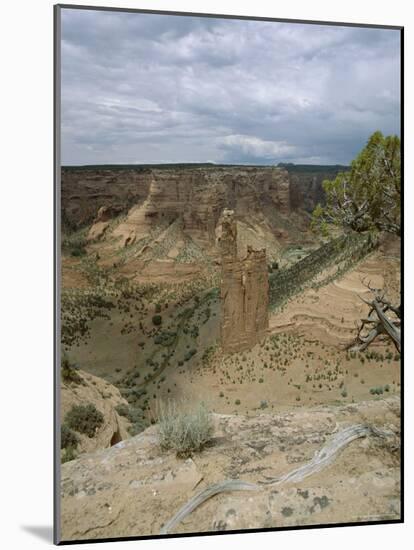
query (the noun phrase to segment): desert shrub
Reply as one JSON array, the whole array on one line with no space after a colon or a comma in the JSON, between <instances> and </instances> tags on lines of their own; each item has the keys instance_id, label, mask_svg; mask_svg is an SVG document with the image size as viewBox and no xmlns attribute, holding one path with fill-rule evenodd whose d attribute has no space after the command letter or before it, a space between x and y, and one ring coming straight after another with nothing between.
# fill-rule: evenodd
<instances>
[{"instance_id":1,"label":"desert shrub","mask_svg":"<svg viewBox=\"0 0 414 550\"><path fill-rule=\"evenodd\" d=\"M155 306L155 311L156 313L160 313L162 308L161 304L159 303L158 302Z\"/></svg>"},{"instance_id":2,"label":"desert shrub","mask_svg":"<svg viewBox=\"0 0 414 550\"><path fill-rule=\"evenodd\" d=\"M205 349L202 355L202 362L205 366L208 363L214 354L215 348L214 346L209 346L209 347Z\"/></svg>"},{"instance_id":3,"label":"desert shrub","mask_svg":"<svg viewBox=\"0 0 414 550\"><path fill-rule=\"evenodd\" d=\"M80 368L76 365L71 363L67 355L63 354L61 365L61 372L62 380L67 383L71 382L77 384L83 383L82 377L76 372Z\"/></svg>"},{"instance_id":4,"label":"desert shrub","mask_svg":"<svg viewBox=\"0 0 414 550\"><path fill-rule=\"evenodd\" d=\"M199 330L197 326L195 325L191 328L190 333L191 337L195 339L196 338L199 336Z\"/></svg>"},{"instance_id":5,"label":"desert shrub","mask_svg":"<svg viewBox=\"0 0 414 550\"><path fill-rule=\"evenodd\" d=\"M184 357L184 361L189 361L197 352L197 350L193 348L186 353Z\"/></svg>"},{"instance_id":6,"label":"desert shrub","mask_svg":"<svg viewBox=\"0 0 414 550\"><path fill-rule=\"evenodd\" d=\"M152 323L156 326L157 326L161 325L162 321L162 316L157 314L152 317Z\"/></svg>"},{"instance_id":7,"label":"desert shrub","mask_svg":"<svg viewBox=\"0 0 414 550\"><path fill-rule=\"evenodd\" d=\"M211 415L203 402L199 403L194 409L189 409L183 406L178 406L174 401L169 401L165 404L160 405L158 414L159 428L159 437L160 447L164 450L174 450L178 457L188 457L194 452L200 452L210 440L213 432L213 425Z\"/></svg>"},{"instance_id":8,"label":"desert shrub","mask_svg":"<svg viewBox=\"0 0 414 550\"><path fill-rule=\"evenodd\" d=\"M384 390L382 386L377 386L379 387L374 387L369 390L372 395L382 395Z\"/></svg>"},{"instance_id":9,"label":"desert shrub","mask_svg":"<svg viewBox=\"0 0 414 550\"><path fill-rule=\"evenodd\" d=\"M128 429L129 434L132 436L136 435L141 432L146 428L147 424L143 413L141 409L130 406L126 404L120 404L115 407L116 412L121 416L127 418L131 424L131 425Z\"/></svg>"},{"instance_id":10,"label":"desert shrub","mask_svg":"<svg viewBox=\"0 0 414 550\"><path fill-rule=\"evenodd\" d=\"M69 461L73 460L77 458L77 453L75 448L73 447L67 447L62 451L61 456L61 462L62 464Z\"/></svg>"},{"instance_id":11,"label":"desert shrub","mask_svg":"<svg viewBox=\"0 0 414 550\"><path fill-rule=\"evenodd\" d=\"M71 256L76 257L81 257L86 255L86 251L85 248L78 247L71 249Z\"/></svg>"},{"instance_id":12,"label":"desert shrub","mask_svg":"<svg viewBox=\"0 0 414 550\"><path fill-rule=\"evenodd\" d=\"M78 437L66 424L62 424L61 429L61 449L66 449L70 447L74 448L74 450L77 446L79 442L79 438Z\"/></svg>"},{"instance_id":13,"label":"desert shrub","mask_svg":"<svg viewBox=\"0 0 414 550\"><path fill-rule=\"evenodd\" d=\"M88 435L91 439L95 434L96 429L104 422L104 418L101 412L100 413L92 403L87 405L76 405L72 407L70 411L66 414L65 421L68 427L78 432Z\"/></svg>"},{"instance_id":14,"label":"desert shrub","mask_svg":"<svg viewBox=\"0 0 414 550\"><path fill-rule=\"evenodd\" d=\"M240 405L241 403L240 399L236 399L235 402L236 405Z\"/></svg>"},{"instance_id":15,"label":"desert shrub","mask_svg":"<svg viewBox=\"0 0 414 550\"><path fill-rule=\"evenodd\" d=\"M87 252L86 249L87 242L85 237L84 232L76 232L72 234L62 238L62 250L69 253L74 257L78 257L85 256Z\"/></svg>"},{"instance_id":16,"label":"desert shrub","mask_svg":"<svg viewBox=\"0 0 414 550\"><path fill-rule=\"evenodd\" d=\"M169 346L173 344L176 337L176 332L164 331L154 337L154 343L158 345Z\"/></svg>"}]
</instances>

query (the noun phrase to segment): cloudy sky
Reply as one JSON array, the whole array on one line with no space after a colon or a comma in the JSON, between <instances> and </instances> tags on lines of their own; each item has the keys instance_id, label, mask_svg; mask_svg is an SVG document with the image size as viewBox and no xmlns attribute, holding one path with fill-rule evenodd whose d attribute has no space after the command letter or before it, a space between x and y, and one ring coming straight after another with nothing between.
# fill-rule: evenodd
<instances>
[{"instance_id":1,"label":"cloudy sky","mask_svg":"<svg viewBox=\"0 0 414 550\"><path fill-rule=\"evenodd\" d=\"M397 30L356 28L114 12L62 9L62 164L199 162L269 164L284 162L333 164L350 162L375 130L381 130L384 134L399 133L400 87L399 34Z\"/></svg>"}]
</instances>

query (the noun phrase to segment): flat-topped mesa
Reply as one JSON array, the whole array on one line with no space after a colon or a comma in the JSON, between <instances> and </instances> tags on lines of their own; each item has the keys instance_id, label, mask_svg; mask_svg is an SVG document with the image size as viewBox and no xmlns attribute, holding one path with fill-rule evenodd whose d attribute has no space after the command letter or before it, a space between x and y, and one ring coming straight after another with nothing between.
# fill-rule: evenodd
<instances>
[{"instance_id":1,"label":"flat-topped mesa","mask_svg":"<svg viewBox=\"0 0 414 550\"><path fill-rule=\"evenodd\" d=\"M221 234L218 239L222 254L221 295L221 339L223 351L232 353L251 348L264 336L268 328L268 303L269 289L266 250L255 250L248 245L246 257L240 260L237 256L237 227L234 217L234 212L230 210L225 210L222 215Z\"/></svg>"}]
</instances>

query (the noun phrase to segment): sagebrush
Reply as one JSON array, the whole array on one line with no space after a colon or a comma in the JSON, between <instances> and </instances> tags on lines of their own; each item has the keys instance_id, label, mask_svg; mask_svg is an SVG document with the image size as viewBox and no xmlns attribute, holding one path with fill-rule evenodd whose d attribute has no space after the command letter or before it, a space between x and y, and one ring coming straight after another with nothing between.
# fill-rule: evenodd
<instances>
[{"instance_id":1,"label":"sagebrush","mask_svg":"<svg viewBox=\"0 0 414 550\"><path fill-rule=\"evenodd\" d=\"M159 439L160 445L163 450L174 450L179 457L189 457L192 453L201 451L211 439L213 431L213 423L211 414L203 402L192 409L182 404L178 405L173 400L159 406L158 418L159 424Z\"/></svg>"}]
</instances>

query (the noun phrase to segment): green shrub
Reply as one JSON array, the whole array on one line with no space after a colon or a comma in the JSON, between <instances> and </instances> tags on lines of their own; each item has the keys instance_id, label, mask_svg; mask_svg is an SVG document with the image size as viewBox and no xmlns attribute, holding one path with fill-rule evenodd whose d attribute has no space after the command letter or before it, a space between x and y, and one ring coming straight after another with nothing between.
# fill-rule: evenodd
<instances>
[{"instance_id":1,"label":"green shrub","mask_svg":"<svg viewBox=\"0 0 414 550\"><path fill-rule=\"evenodd\" d=\"M141 432L146 428L147 424L142 410L138 408L133 407L126 404L120 404L115 407L116 412L121 416L125 417L131 424L128 428L128 433L132 436L136 435Z\"/></svg>"},{"instance_id":2,"label":"green shrub","mask_svg":"<svg viewBox=\"0 0 414 550\"><path fill-rule=\"evenodd\" d=\"M69 236L64 237L62 240L62 250L70 253L74 257L78 257L85 256L87 252L85 246L86 248L87 243L86 239L84 235L75 233Z\"/></svg>"},{"instance_id":3,"label":"green shrub","mask_svg":"<svg viewBox=\"0 0 414 550\"><path fill-rule=\"evenodd\" d=\"M171 449L175 451L178 457L188 457L194 452L200 452L210 440L213 432L213 425L211 415L202 401L195 409L189 409L183 406L178 406L174 401L169 401L165 404L161 404L159 408L158 418L159 424L159 438L160 446L163 450L167 450Z\"/></svg>"},{"instance_id":4,"label":"green shrub","mask_svg":"<svg viewBox=\"0 0 414 550\"><path fill-rule=\"evenodd\" d=\"M377 386L379 387L374 387L369 390L372 395L382 395L384 390L382 386Z\"/></svg>"},{"instance_id":5,"label":"green shrub","mask_svg":"<svg viewBox=\"0 0 414 550\"><path fill-rule=\"evenodd\" d=\"M193 348L186 353L184 357L184 361L188 361L197 353L197 349L195 349Z\"/></svg>"},{"instance_id":6,"label":"green shrub","mask_svg":"<svg viewBox=\"0 0 414 550\"><path fill-rule=\"evenodd\" d=\"M68 383L73 382L71 383L79 384L83 382L82 377L76 372L80 368L76 365L71 363L67 355L63 353L61 364L61 376L63 381Z\"/></svg>"},{"instance_id":7,"label":"green shrub","mask_svg":"<svg viewBox=\"0 0 414 550\"><path fill-rule=\"evenodd\" d=\"M61 462L62 464L69 461L73 460L77 458L77 453L75 448L71 447L66 447L61 454Z\"/></svg>"},{"instance_id":8,"label":"green shrub","mask_svg":"<svg viewBox=\"0 0 414 550\"><path fill-rule=\"evenodd\" d=\"M76 448L79 442L79 438L78 437L66 424L62 424L61 429L61 449L70 448L68 447Z\"/></svg>"},{"instance_id":9,"label":"green shrub","mask_svg":"<svg viewBox=\"0 0 414 550\"><path fill-rule=\"evenodd\" d=\"M240 405L241 403L240 399L236 399L235 402L236 405Z\"/></svg>"},{"instance_id":10,"label":"green shrub","mask_svg":"<svg viewBox=\"0 0 414 550\"><path fill-rule=\"evenodd\" d=\"M96 429L104 423L104 418L101 412L100 413L92 403L87 405L76 405L72 407L70 411L66 414L65 421L68 427L78 432L86 434L91 438L95 435Z\"/></svg>"},{"instance_id":11,"label":"green shrub","mask_svg":"<svg viewBox=\"0 0 414 550\"><path fill-rule=\"evenodd\" d=\"M81 257L86 255L86 251L85 248L73 248L71 251L71 256L76 257Z\"/></svg>"},{"instance_id":12,"label":"green shrub","mask_svg":"<svg viewBox=\"0 0 414 550\"><path fill-rule=\"evenodd\" d=\"M158 345L162 345L166 347L170 346L173 344L176 337L176 332L168 331L164 331L154 337L154 343Z\"/></svg>"},{"instance_id":13,"label":"green shrub","mask_svg":"<svg viewBox=\"0 0 414 550\"><path fill-rule=\"evenodd\" d=\"M155 315L152 317L152 321L155 326L157 326L161 325L162 321L162 316L160 315Z\"/></svg>"}]
</instances>

